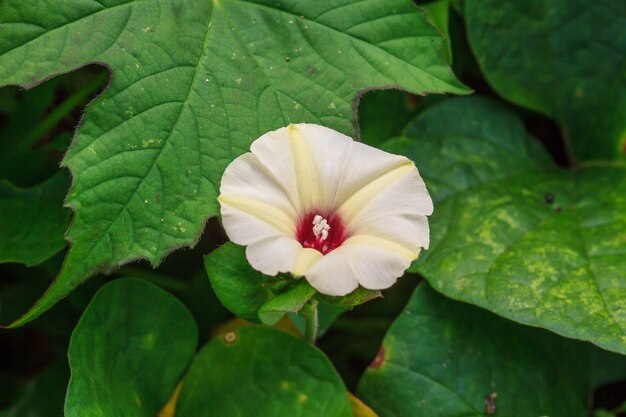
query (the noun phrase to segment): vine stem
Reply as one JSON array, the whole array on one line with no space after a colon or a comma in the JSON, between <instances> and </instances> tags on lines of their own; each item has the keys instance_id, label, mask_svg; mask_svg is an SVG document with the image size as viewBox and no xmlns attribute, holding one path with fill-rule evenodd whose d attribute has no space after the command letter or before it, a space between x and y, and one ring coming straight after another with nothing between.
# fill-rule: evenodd
<instances>
[{"instance_id":1,"label":"vine stem","mask_svg":"<svg viewBox=\"0 0 626 417\"><path fill-rule=\"evenodd\" d=\"M315 344L316 339L319 325L318 318L318 302L316 299L312 299L301 309L301 314L305 320L305 339L312 344Z\"/></svg>"}]
</instances>

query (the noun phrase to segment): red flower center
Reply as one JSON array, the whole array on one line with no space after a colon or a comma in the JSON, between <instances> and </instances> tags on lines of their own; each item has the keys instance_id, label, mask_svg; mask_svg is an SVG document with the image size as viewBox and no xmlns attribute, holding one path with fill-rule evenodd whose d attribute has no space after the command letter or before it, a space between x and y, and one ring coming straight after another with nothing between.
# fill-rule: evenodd
<instances>
[{"instance_id":1,"label":"red flower center","mask_svg":"<svg viewBox=\"0 0 626 417\"><path fill-rule=\"evenodd\" d=\"M339 215L335 214L324 213L316 211L312 211L301 217L296 230L296 238L304 248L311 248L316 250L325 255L340 246L347 239L348 235L347 231Z\"/></svg>"}]
</instances>

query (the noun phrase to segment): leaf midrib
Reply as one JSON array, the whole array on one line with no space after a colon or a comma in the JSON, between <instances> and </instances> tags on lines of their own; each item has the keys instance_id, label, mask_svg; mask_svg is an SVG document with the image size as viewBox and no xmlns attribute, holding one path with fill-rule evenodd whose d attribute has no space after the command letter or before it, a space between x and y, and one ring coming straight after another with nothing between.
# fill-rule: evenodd
<instances>
[{"instance_id":1,"label":"leaf midrib","mask_svg":"<svg viewBox=\"0 0 626 417\"><path fill-rule=\"evenodd\" d=\"M126 202L111 221L108 227L101 235L97 242L92 245L87 255L82 258L83 259L90 257L94 250L103 240L109 233L112 228L117 222L122 214L127 209L130 202L144 182L146 178L154 168L163 150L168 143L176 126L180 120L181 115L188 104L189 99L192 89L196 82L199 73L200 63L202 59L204 51L212 33L210 25L207 24L206 31L202 46L199 52L194 74L191 79L187 93L180 107L179 111L167 137L163 141L162 146L156 154L146 173L137 184L134 190L130 193ZM213 10L211 7L211 13L208 18L208 21L211 21ZM160 205L164 206L164 201L161 201ZM162 233L162 230L159 230L159 237ZM159 258L158 251L157 247L157 256ZM113 262L114 257L110 260Z\"/></svg>"}]
</instances>

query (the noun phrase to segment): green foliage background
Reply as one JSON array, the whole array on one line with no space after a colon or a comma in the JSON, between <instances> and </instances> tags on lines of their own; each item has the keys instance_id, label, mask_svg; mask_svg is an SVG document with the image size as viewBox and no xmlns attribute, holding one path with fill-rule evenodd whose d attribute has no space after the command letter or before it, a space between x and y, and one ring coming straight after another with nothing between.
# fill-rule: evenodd
<instances>
[{"instance_id":1,"label":"green foliage background","mask_svg":"<svg viewBox=\"0 0 626 417\"><path fill-rule=\"evenodd\" d=\"M0 159L0 322L11 327L0 331L0 416L171 416L165 404L173 397L174 416L499 416L602 417L623 415L626 404L626 123L626 3L619 1L436 0L415 6L410 0L324 0L313 2L282 0L1 0L0 5ZM305 283L286 276L266 277L250 268L240 247L228 242L219 223L216 196L223 169L264 132L301 121L322 124L415 161L436 204L431 223L431 246L394 287L381 293L360 289L345 297L324 297ZM315 347L305 341L303 313L315 305L319 308L320 337Z\"/></svg>"}]
</instances>

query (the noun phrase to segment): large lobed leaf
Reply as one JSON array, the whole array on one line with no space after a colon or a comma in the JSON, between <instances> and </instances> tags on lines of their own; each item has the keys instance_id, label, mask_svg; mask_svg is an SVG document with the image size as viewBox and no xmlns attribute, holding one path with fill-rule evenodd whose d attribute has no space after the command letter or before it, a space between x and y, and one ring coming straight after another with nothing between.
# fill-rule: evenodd
<instances>
[{"instance_id":1,"label":"large lobed leaf","mask_svg":"<svg viewBox=\"0 0 626 417\"><path fill-rule=\"evenodd\" d=\"M41 301L15 326L35 318L100 268L106 270L133 259L145 258L157 265L170 250L195 243L207 218L218 214L217 191L224 167L264 132L295 122L316 122L352 135L352 102L358 90L393 85L414 92L467 92L455 79L446 62L444 39L409 0L338 0L318 2L253 0L103 0L99 1L5 0L0 7L0 29L5 35L0 40L0 84L32 85L50 76L94 62L105 63L113 73L108 90L91 104L63 162L75 177L67 203L76 212L67 236L73 244L59 277Z\"/></svg>"},{"instance_id":2,"label":"large lobed leaf","mask_svg":"<svg viewBox=\"0 0 626 417\"><path fill-rule=\"evenodd\" d=\"M626 51L626 37L623 30L626 25L626 3L622 0L602 0L591 2L580 0L529 1L525 0L466 0L465 15L470 44L489 83L504 97L518 104L541 112L553 118L561 127L565 137L570 141L572 157L579 160L626 158L626 67L623 62Z\"/></svg>"},{"instance_id":3,"label":"large lobed leaf","mask_svg":"<svg viewBox=\"0 0 626 417\"><path fill-rule=\"evenodd\" d=\"M626 166L620 163L600 165L570 171L556 167L536 140L527 134L521 121L509 111L485 99L473 97L449 100L426 111L407 127L404 137L390 141L387 148L397 153L403 153L417 162L435 202L435 212L432 218L431 247L411 269L421 272L436 289L449 297L481 306L518 322L543 327L565 336L590 341L609 350L626 353L626 192Z\"/></svg>"},{"instance_id":4,"label":"large lobed leaf","mask_svg":"<svg viewBox=\"0 0 626 417\"><path fill-rule=\"evenodd\" d=\"M364 375L359 385L358 394L382 417L456 417L483 417L492 415L512 417L549 416L588 417L588 398L592 390L603 384L622 379L626 376L626 358L599 349L585 343L564 339L543 330L519 325L503 319L478 308L444 298L423 283L416 290L408 306L391 327L376 359Z\"/></svg>"}]
</instances>

